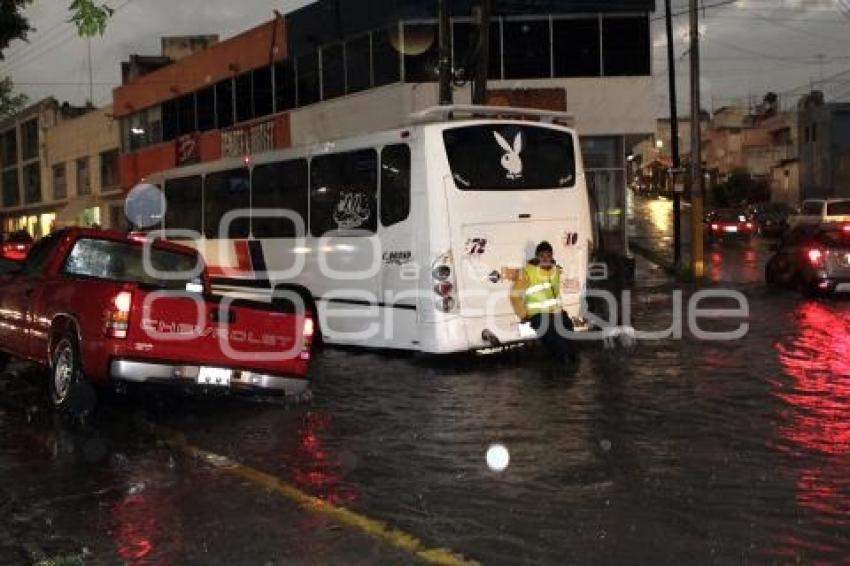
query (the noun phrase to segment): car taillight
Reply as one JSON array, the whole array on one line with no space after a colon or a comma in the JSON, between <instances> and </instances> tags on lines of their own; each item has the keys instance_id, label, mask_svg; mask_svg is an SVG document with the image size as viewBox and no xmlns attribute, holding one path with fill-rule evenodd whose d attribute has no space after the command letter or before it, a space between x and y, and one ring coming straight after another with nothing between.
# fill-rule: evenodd
<instances>
[{"instance_id":1,"label":"car taillight","mask_svg":"<svg viewBox=\"0 0 850 566\"><path fill-rule=\"evenodd\" d=\"M309 360L311 357L311 352L315 331L315 320L310 316L305 316L302 329L302 350L300 354L300 359L305 360Z\"/></svg>"},{"instance_id":2,"label":"car taillight","mask_svg":"<svg viewBox=\"0 0 850 566\"><path fill-rule=\"evenodd\" d=\"M434 263L432 270L432 278L434 283L433 290L436 296L435 301L435 305L438 310L445 313L449 313L457 308L457 300L455 296L456 285L453 270L451 266L452 262L452 255L448 252L439 257Z\"/></svg>"},{"instance_id":3,"label":"car taillight","mask_svg":"<svg viewBox=\"0 0 850 566\"><path fill-rule=\"evenodd\" d=\"M711 229L714 231L718 231L720 227L719 224L714 223L712 224L711 225Z\"/></svg>"},{"instance_id":4,"label":"car taillight","mask_svg":"<svg viewBox=\"0 0 850 566\"><path fill-rule=\"evenodd\" d=\"M129 325L129 317L132 304L132 292L128 291L121 291L113 298L112 303L105 313L104 320L104 329L106 336L113 338L118 338L123 339L127 337Z\"/></svg>"},{"instance_id":5,"label":"car taillight","mask_svg":"<svg viewBox=\"0 0 850 566\"><path fill-rule=\"evenodd\" d=\"M824 256L823 252L819 249L816 248L808 250L807 254L809 261L813 267L818 268L822 267L824 262Z\"/></svg>"},{"instance_id":6,"label":"car taillight","mask_svg":"<svg viewBox=\"0 0 850 566\"><path fill-rule=\"evenodd\" d=\"M750 230L754 227L753 226L752 222L746 222L746 224L745 225L748 230Z\"/></svg>"}]
</instances>

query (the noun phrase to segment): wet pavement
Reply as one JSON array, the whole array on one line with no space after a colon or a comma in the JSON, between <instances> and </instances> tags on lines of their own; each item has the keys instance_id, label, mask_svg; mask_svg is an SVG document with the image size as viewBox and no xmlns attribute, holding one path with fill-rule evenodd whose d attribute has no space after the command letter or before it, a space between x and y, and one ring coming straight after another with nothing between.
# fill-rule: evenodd
<instances>
[{"instance_id":1,"label":"wet pavement","mask_svg":"<svg viewBox=\"0 0 850 566\"><path fill-rule=\"evenodd\" d=\"M150 423L183 434L190 443L307 493L418 538L427 548L446 548L482 564L843 562L850 552L850 301L804 299L791 292L767 292L759 276L767 245L757 241L752 246L718 247L713 279L744 294L749 301L749 333L733 342L699 342L686 328L682 339L643 341L630 351L586 347L575 371L552 367L540 352L521 350L495 356L454 356L447 358L327 349L315 360L314 402L295 408L222 399L175 398L144 393L107 401L97 418L84 428L63 424L38 407L38 394L27 389L7 396L0 418L0 464L6 489L36 542L75 540L91 564L232 564L417 563L421 559L398 548L392 540L299 505L276 490L188 455L149 432ZM673 298L667 280L643 261L632 307L638 329L668 328ZM510 452L510 465L501 474L488 468L484 455L492 444L503 444ZM737 327L739 320L712 320L703 324L713 330ZM49 525L50 535L34 533L39 525Z\"/></svg>"},{"instance_id":2,"label":"wet pavement","mask_svg":"<svg viewBox=\"0 0 850 566\"><path fill-rule=\"evenodd\" d=\"M706 278L713 283L729 282L734 284L751 283L763 282L764 266L771 254L769 248L773 241L756 237L750 242L733 242L714 243L706 242L704 252ZM634 246L647 250L654 256L669 264L673 263L674 253L673 204L672 200L664 197L634 197L634 216L629 225L630 240ZM690 204L683 201L681 221L682 231L681 255L683 265L688 265L691 257Z\"/></svg>"}]
</instances>

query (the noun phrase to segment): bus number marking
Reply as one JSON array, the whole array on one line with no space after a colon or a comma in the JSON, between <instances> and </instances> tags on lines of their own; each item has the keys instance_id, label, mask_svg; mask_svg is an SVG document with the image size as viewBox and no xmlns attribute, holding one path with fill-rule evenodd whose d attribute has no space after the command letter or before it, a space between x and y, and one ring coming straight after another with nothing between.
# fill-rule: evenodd
<instances>
[{"instance_id":1,"label":"bus number marking","mask_svg":"<svg viewBox=\"0 0 850 566\"><path fill-rule=\"evenodd\" d=\"M487 239L483 238L472 238L467 240L465 247L466 253L468 255L480 255L485 253L486 249Z\"/></svg>"}]
</instances>

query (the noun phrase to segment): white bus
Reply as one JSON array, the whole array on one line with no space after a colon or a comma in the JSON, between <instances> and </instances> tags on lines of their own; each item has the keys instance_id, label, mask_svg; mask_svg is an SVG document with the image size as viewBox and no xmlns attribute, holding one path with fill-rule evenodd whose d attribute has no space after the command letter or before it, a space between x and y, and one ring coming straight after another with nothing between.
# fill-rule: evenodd
<instances>
[{"instance_id":1,"label":"white bus","mask_svg":"<svg viewBox=\"0 0 850 566\"><path fill-rule=\"evenodd\" d=\"M565 125L569 115L525 109L454 106L430 109L411 116L410 126L324 143L175 169L145 180L163 189L166 207L161 227L169 239L192 239L212 269L214 290L225 295L269 301L288 293L297 293L315 314L325 343L441 353L475 350L529 339L510 306L510 287L540 241L550 241L562 269L562 306L574 319L578 317L594 242L590 204L577 133Z\"/></svg>"}]
</instances>

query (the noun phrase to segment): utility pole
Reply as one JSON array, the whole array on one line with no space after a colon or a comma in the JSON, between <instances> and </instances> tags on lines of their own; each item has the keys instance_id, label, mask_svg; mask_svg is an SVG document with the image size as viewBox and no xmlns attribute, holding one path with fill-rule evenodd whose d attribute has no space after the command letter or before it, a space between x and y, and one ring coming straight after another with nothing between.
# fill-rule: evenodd
<instances>
[{"instance_id":1,"label":"utility pole","mask_svg":"<svg viewBox=\"0 0 850 566\"><path fill-rule=\"evenodd\" d=\"M478 37L472 88L472 104L483 105L487 103L487 83L489 71L490 37L492 6L492 0L481 0L480 5L475 8L474 19L478 26Z\"/></svg>"},{"instance_id":2,"label":"utility pole","mask_svg":"<svg viewBox=\"0 0 850 566\"><path fill-rule=\"evenodd\" d=\"M670 107L672 174L673 190L674 242L674 267L678 270L681 263L681 194L677 189L677 180L682 177L679 141L679 131L676 86L675 51L672 20L671 0L665 0L668 68L669 101Z\"/></svg>"},{"instance_id":3,"label":"utility pole","mask_svg":"<svg viewBox=\"0 0 850 566\"><path fill-rule=\"evenodd\" d=\"M705 269L703 243L703 208L705 195L701 159L701 138L700 115L701 98L700 87L699 27L698 8L698 0L690 0L690 69L691 103L691 189L692 193L691 221L692 267L694 277L698 279L703 278Z\"/></svg>"},{"instance_id":4,"label":"utility pole","mask_svg":"<svg viewBox=\"0 0 850 566\"><path fill-rule=\"evenodd\" d=\"M439 24L439 37L438 41L439 51L438 57L439 57L438 67L439 77L439 105L451 105L453 101L452 84L451 51L451 35L450 20L446 5L446 0L437 0L437 8Z\"/></svg>"},{"instance_id":5,"label":"utility pole","mask_svg":"<svg viewBox=\"0 0 850 566\"><path fill-rule=\"evenodd\" d=\"M89 104L92 108L94 105L94 91L93 70L93 66L92 47L91 40L90 36L87 40L88 66L89 80Z\"/></svg>"}]
</instances>

